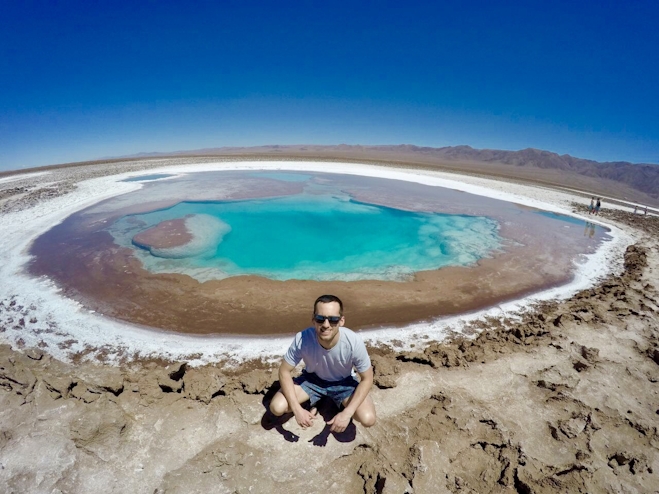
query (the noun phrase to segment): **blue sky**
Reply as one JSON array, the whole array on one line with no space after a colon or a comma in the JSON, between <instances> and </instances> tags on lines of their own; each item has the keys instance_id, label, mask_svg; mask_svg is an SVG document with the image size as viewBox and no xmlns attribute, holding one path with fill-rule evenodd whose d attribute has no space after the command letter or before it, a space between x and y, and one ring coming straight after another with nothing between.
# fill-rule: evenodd
<instances>
[{"instance_id":1,"label":"blue sky","mask_svg":"<svg viewBox=\"0 0 659 494\"><path fill-rule=\"evenodd\" d=\"M591 159L659 163L659 2L653 0L629 2L613 1L495 2L265 2L240 1L196 2L0 1L0 169L13 169L143 152L271 144L412 144L436 147L465 144L478 148L515 149L534 147Z\"/></svg>"}]
</instances>

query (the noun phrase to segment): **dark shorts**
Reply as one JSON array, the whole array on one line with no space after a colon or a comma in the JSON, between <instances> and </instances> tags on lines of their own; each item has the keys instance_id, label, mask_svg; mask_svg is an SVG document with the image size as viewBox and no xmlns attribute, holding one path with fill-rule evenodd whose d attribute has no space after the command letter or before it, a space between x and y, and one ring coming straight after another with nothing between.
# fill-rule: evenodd
<instances>
[{"instance_id":1,"label":"dark shorts","mask_svg":"<svg viewBox=\"0 0 659 494\"><path fill-rule=\"evenodd\" d=\"M343 401L350 397L354 392L359 383L354 377L350 376L339 381L327 381L320 378L314 373L309 373L303 370L302 374L294 379L294 383L300 386L310 398L310 404L313 406L324 396L328 397L333 400L337 407L341 408Z\"/></svg>"}]
</instances>

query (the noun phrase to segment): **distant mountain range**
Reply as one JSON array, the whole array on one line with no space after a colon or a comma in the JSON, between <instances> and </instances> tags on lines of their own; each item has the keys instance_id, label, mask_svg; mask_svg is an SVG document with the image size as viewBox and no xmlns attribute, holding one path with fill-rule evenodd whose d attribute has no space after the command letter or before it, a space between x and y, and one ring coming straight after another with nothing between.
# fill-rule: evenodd
<instances>
[{"instance_id":1,"label":"distant mountain range","mask_svg":"<svg viewBox=\"0 0 659 494\"><path fill-rule=\"evenodd\" d=\"M392 145L370 146L340 144L335 146L315 145L278 145L251 147L225 147L163 153L141 153L120 158L136 158L185 155L204 156L245 154L264 155L278 154L295 156L316 155L356 158L363 157L383 158L391 156L430 163L452 162L459 163L512 165L521 169L533 168L560 171L592 178L609 180L627 185L633 189L640 191L655 199L659 198L659 165L647 164L635 164L628 162L598 162L531 148L515 151L476 149L466 145L436 148L410 145Z\"/></svg>"},{"instance_id":2,"label":"distant mountain range","mask_svg":"<svg viewBox=\"0 0 659 494\"><path fill-rule=\"evenodd\" d=\"M414 152L426 152L445 159L456 160L465 160L483 162L494 162L523 167L535 167L543 169L554 169L575 172L580 175L607 179L626 184L655 198L659 198L659 165L645 164L636 164L622 161L616 162L600 162L578 158L566 154L562 155L552 152L530 148L517 151L509 151L482 149L475 149L468 146L456 146L439 148L417 148Z\"/></svg>"}]
</instances>

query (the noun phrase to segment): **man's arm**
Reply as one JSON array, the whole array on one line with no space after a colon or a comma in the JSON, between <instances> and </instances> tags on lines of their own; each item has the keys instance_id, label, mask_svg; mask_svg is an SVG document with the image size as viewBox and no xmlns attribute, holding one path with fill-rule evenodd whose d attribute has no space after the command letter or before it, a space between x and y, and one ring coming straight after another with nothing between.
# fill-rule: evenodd
<instances>
[{"instance_id":1,"label":"man's arm","mask_svg":"<svg viewBox=\"0 0 659 494\"><path fill-rule=\"evenodd\" d=\"M279 368L279 380L281 388L281 391L289 405L289 409L294 413L297 422L302 428L310 427L315 416L315 415L303 408L299 402L295 390L295 385L290 372L295 368L288 363L284 358Z\"/></svg>"},{"instance_id":2,"label":"man's arm","mask_svg":"<svg viewBox=\"0 0 659 494\"><path fill-rule=\"evenodd\" d=\"M360 382L356 388L347 406L331 420L327 423L331 425L331 431L340 433L345 430L356 411L366 398L372 387L374 377L373 368L372 366L363 372L358 372L360 378Z\"/></svg>"}]
</instances>

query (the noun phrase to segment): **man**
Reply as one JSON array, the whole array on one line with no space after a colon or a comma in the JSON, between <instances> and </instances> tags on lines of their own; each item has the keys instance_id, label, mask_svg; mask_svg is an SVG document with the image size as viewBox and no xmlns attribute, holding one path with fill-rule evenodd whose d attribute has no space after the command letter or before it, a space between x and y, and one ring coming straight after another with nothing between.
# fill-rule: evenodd
<instances>
[{"instance_id":1,"label":"man","mask_svg":"<svg viewBox=\"0 0 659 494\"><path fill-rule=\"evenodd\" d=\"M331 295L324 295L315 300L312 320L313 326L297 334L281 363L279 370L279 378L281 390L276 393L270 404L270 411L277 416L292 412L298 424L304 428L311 426L317 414L314 405L324 396L331 398L339 408L345 407L326 424L331 426L330 431L340 433L345 430L353 417L365 427L374 425L376 418L374 405L369 394L373 381L373 369L363 341L352 331L344 327L343 304L338 297ZM301 376L293 379L291 373L295 367L302 359L306 365ZM300 404L311 400L311 410L307 411ZM353 366L360 377L359 383L353 376Z\"/></svg>"}]
</instances>

